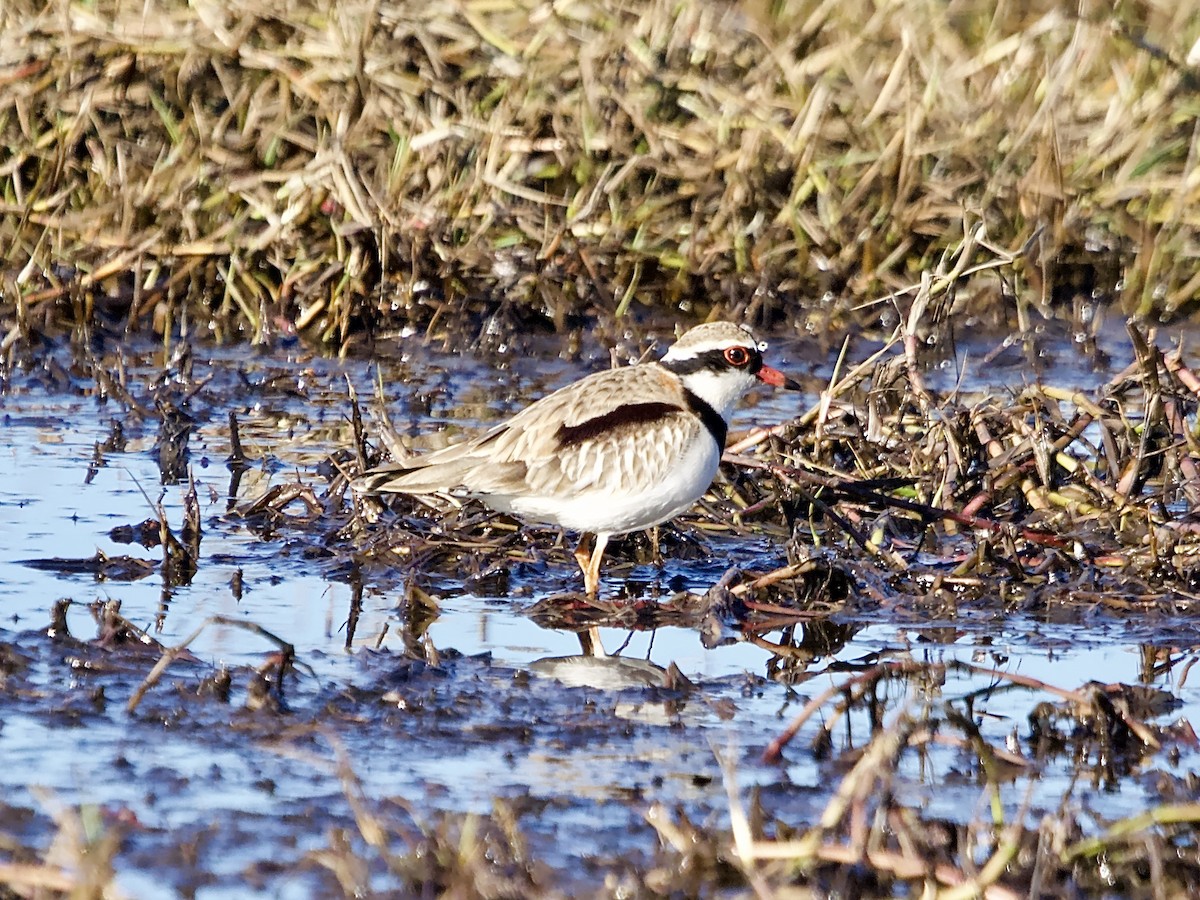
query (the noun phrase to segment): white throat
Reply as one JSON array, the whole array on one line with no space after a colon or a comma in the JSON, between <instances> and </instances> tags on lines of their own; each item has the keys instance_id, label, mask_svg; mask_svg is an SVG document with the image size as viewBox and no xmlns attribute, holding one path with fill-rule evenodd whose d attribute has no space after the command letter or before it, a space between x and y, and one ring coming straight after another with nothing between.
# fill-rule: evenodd
<instances>
[{"instance_id":1,"label":"white throat","mask_svg":"<svg viewBox=\"0 0 1200 900\"><path fill-rule=\"evenodd\" d=\"M731 420L734 409L738 403L754 384L757 378L743 371L730 369L719 372L704 370L688 373L680 377L684 386L716 411L728 425Z\"/></svg>"}]
</instances>

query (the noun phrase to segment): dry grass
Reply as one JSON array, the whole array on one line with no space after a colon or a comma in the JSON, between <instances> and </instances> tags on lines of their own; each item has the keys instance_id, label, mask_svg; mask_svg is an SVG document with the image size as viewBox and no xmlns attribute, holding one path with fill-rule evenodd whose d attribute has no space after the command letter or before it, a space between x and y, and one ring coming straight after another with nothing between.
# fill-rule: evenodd
<instances>
[{"instance_id":1,"label":"dry grass","mask_svg":"<svg viewBox=\"0 0 1200 900\"><path fill-rule=\"evenodd\" d=\"M1200 294L1197 268L1200 11L1171 1L989 4L971 0L601 4L600 0L256 3L7 0L0 16L0 349L72 322L260 341L294 330L343 348L363 333L501 312L511 321L567 321L644 307L787 323L822 331L868 323L903 324L895 365L866 366L833 389L820 411L783 434L775 480L736 482L715 502L760 511L802 558L811 540L853 552L837 559L857 576L855 602L1041 607L1071 602L1146 613L1193 610L1200 487L1194 426L1200 381L1181 358L1133 330L1136 365L1090 396L1032 387L1007 404L933 396L921 382L920 335L955 315L1054 313L1074 302L1114 302L1131 314L1188 315ZM933 732L929 710L900 711L871 737L821 822L774 846L746 831L735 856L746 877L786 887L797 873L868 871L883 884L959 895L1029 893L1042 877L1099 890L1090 860L1107 851L1127 851L1126 888L1195 889L1194 807L1162 805L1085 842L1074 818L1048 819L1042 834L1021 822L995 822L975 854L946 846L880 789ZM521 868L518 834L501 815L483 825L444 820L412 834L472 852L440 857L373 843L400 872L453 887L481 877L484 844L506 846L501 890L531 889L538 880ZM861 479L902 479L908 493L882 505L840 493L835 523L820 508L819 466ZM48 852L8 877L10 886L68 892L76 887ZM986 765L997 756L959 719L938 721ZM892 304L864 302L917 284L940 265L950 275ZM352 884L352 853L316 860ZM86 882L103 892L112 855L106 848ZM1002 277L972 278L969 267L991 260ZM785 602L796 578L764 599Z\"/></svg>"},{"instance_id":2,"label":"dry grass","mask_svg":"<svg viewBox=\"0 0 1200 900\"><path fill-rule=\"evenodd\" d=\"M854 318L861 299L908 285L962 238L964 222L984 222L991 245L1015 249L1037 234L1034 259L1015 270L1021 302L1047 304L1079 294L1118 295L1126 312L1186 313L1198 297L1197 69L1193 66L1200 12L1165 0L1119 4L939 2L653 2L620 6L584 0L402 3L368 0L287 4L13 0L0 9L0 281L9 344L55 315L166 329L182 320L253 340L295 328L339 345L368 325L428 324L443 314L508 310L561 323L570 315L646 306L796 321L820 328Z\"/></svg>"},{"instance_id":3,"label":"dry grass","mask_svg":"<svg viewBox=\"0 0 1200 900\"><path fill-rule=\"evenodd\" d=\"M911 352L851 375L836 384L782 453L792 467L773 467L799 518L816 517L800 530L826 541L830 532L853 536L875 566L898 577L903 592L952 607L969 599L1039 606L1065 600L1113 609L1193 609L1198 556L1195 510L1200 503L1200 474L1194 424L1200 393L1200 379L1177 349L1165 350L1131 325L1135 361L1095 391L1079 392L1048 385L1029 386L1006 397L957 398L933 394L923 385L912 336L903 341ZM843 480L850 471L859 483L880 482L909 486L888 501ZM835 530L820 525L822 507L810 504L832 483L827 502L839 501ZM812 466L836 473L830 478L811 474ZM909 563L919 554L926 564Z\"/></svg>"}]
</instances>

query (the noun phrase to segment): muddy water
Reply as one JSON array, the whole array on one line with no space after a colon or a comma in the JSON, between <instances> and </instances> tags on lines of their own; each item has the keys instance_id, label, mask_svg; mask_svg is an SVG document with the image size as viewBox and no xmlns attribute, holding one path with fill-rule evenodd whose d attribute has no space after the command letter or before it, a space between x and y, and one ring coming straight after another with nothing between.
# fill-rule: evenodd
<instances>
[{"instance_id":1,"label":"muddy water","mask_svg":"<svg viewBox=\"0 0 1200 900\"><path fill-rule=\"evenodd\" d=\"M22 847L49 848L64 809L81 811L92 832L118 835L117 884L133 896L159 896L163 887L200 897L301 896L340 891L327 859L343 851L365 861L357 879L368 893L397 886L397 869L363 839L348 796L361 796L390 829L390 853L411 854L448 814L491 812L497 797L511 804L548 890L591 894L655 863L660 841L646 817L654 810L724 828L731 799L757 786L768 813L801 828L818 817L839 774L809 746L821 723L813 718L777 766L760 763L760 753L810 697L873 661L891 659L971 662L1074 689L1091 680L1153 686L1170 694L1158 724L1200 712L1200 690L1186 677L1200 633L1189 621L1135 619L1075 610L1058 620L976 608L948 619L920 610L860 605L791 636L802 650L788 668L758 646L740 642L707 651L691 628L602 632L627 665L579 661L576 635L539 626L525 611L539 599L576 588L577 573L552 532L534 532L530 559L505 580L418 576L348 563L318 521L262 528L237 513L272 485L293 481L324 488L321 466L351 440L347 383L367 402L382 374L393 424L410 434L484 425L579 373L607 364L599 348L565 361L550 341L532 342L493 365L408 341L376 362L323 360L296 348L263 355L217 350L185 376L158 352L99 351L99 365L121 376L144 415L110 392L105 400L81 354L65 346L10 374L0 401L0 643L17 656L0 690L0 830ZM188 583L166 585L157 566L162 549L115 541L112 530L154 517L156 503L176 530L183 519L187 483L162 485L153 392L185 404L192 421L186 466L195 482L203 529L199 567ZM1155 757L1140 777L1082 777L1066 755L1046 760L1003 787L1010 814L1032 795L1032 816L1068 800L1104 819L1163 800L1150 773L1184 777L1200 763L1188 749L1173 759ZM1035 704L1054 697L953 670L941 682L888 681L875 712L967 701L986 740L1020 748ZM655 565L613 560L604 572L607 592L660 596L708 589L732 562L764 571L785 562L784 549L764 539L705 538L706 553ZM933 745L895 790L929 816L960 823L979 820L988 800L958 749ZM227 621L206 627L133 714L125 703L161 655L156 648L97 646L91 602L109 601L162 645L177 645L214 615ZM1015 386L1032 377L1027 347L998 350L994 342L964 345L931 375L943 388ZM1104 333L1099 356L1080 353L1070 334L1045 335L1035 355L1064 384L1087 388L1129 360L1119 328ZM227 620L253 623L294 645L298 669L286 684L283 708L247 709L253 670L270 662L275 645ZM771 362L819 386L834 361L810 342L775 341ZM736 427L785 421L816 398L763 395L742 412ZM229 412L235 413L250 464L230 501ZM872 725L864 712L853 712L832 736L838 748L865 743ZM414 578L438 603L416 631L406 591ZM98 553L153 563L136 580L96 563ZM66 621L73 638L47 634L53 604L69 598ZM223 665L234 671L227 698L204 689ZM662 674L673 663L691 687L663 687ZM1147 661L1172 649L1170 664L1152 668ZM731 760L737 784L725 777L718 756Z\"/></svg>"}]
</instances>

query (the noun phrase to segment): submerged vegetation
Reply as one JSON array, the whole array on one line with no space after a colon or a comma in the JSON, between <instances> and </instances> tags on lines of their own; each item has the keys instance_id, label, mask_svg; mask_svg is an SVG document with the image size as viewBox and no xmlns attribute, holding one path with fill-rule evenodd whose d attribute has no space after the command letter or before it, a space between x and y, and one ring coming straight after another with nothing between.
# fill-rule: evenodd
<instances>
[{"instance_id":1,"label":"submerged vegetation","mask_svg":"<svg viewBox=\"0 0 1200 900\"><path fill-rule=\"evenodd\" d=\"M1186 315L1199 297L1197 145L1200 15L1191 5L1155 0L1128 3L850 2L766 0L613 4L587 0L417 3L347 0L285 4L10 0L0 12L0 306L11 341L48 318L91 319L160 331L179 326L259 341L294 329L339 347L365 330L431 326L468 311L562 325L575 316L641 308L828 327L880 319L864 300L904 289L982 224L978 257L1028 250L1003 287L973 290L973 314L1010 315L1013 303L1051 308L1081 298L1116 302L1128 314Z\"/></svg>"},{"instance_id":2,"label":"submerged vegetation","mask_svg":"<svg viewBox=\"0 0 1200 900\"><path fill-rule=\"evenodd\" d=\"M49 629L0 632L0 699L9 715L119 730L121 748L187 735L201 754L233 744L274 795L273 759L300 754L340 796L303 812L283 801L263 820L190 822L181 830L138 819L136 803L99 811L38 794L39 810L0 804L0 878L18 895L110 896L124 871L150 872L178 887L297 879L322 893L481 896L713 895L726 890L780 898L798 890L882 897L919 891L1000 898L1088 893L1177 896L1200 890L1195 763L1200 742L1180 711L1200 637L1196 604L1195 431L1200 382L1180 352L1132 326L1133 363L1091 391L1031 385L1009 399L941 393L926 385L915 321L893 343L832 379L813 408L771 427L733 436L722 478L681 524L658 535L670 571L712 564L740 540L768 540L768 553L730 552L731 567L708 590L677 591L664 573L639 589L629 569L654 557L639 536L616 543L602 601L584 598L565 542L471 505L447 508L399 497L389 509L347 491L347 480L381 454L365 403L300 366L290 375L223 363L147 365L114 340L62 343L48 355L13 350L7 391L17 394L57 373L85 396L108 397L111 434L79 468L82 480L125 459L132 441L158 431L152 464L181 497L178 512L112 528L128 555L24 560L38 570L92 574L111 585L158 577L163 590L154 625L193 614L192 579L234 564L238 617L210 616L173 647L125 617L119 601L91 604L95 636L67 627L65 600L54 608ZM621 655L585 659L604 685L578 686L579 657L545 658L515 669L430 637L443 605L473 594L558 630L691 628L708 648L746 641L764 652L766 673L735 680L704 678ZM575 747L597 745L616 774L616 801L574 796L570 782L534 797L501 786L487 814L425 799L374 795L359 779L378 759L449 766L472 747L561 761ZM329 646L355 651L354 679L313 677L321 656L255 624L256 592L242 601L241 560L207 547L225 531L282 551L272 569L313 568L352 587ZM1143 654L1136 678L1065 682L1024 674L1010 622L1120 628ZM677 765L722 798L718 810L661 801L649 777L684 746L695 757ZM192 653L192 642L212 627L250 631L261 650L256 664L218 665ZM228 462L192 481L181 407L191 409L209 455ZM231 876L212 845L226 832L267 858ZM885 620L906 637L868 655L846 654L859 630ZM396 598L383 633L361 635L359 617L372 589ZM304 440L306 420L313 432L308 464L279 466L280 443ZM582 816L593 827L621 830L563 845L558 830ZM795 711L753 719L768 685ZM947 813L935 800L944 791L976 805ZM1152 802L1106 806L1102 796L1132 792ZM307 410L343 409L332 421ZM270 847L283 828L291 848ZM725 746L726 720L740 740Z\"/></svg>"},{"instance_id":3,"label":"submerged vegetation","mask_svg":"<svg viewBox=\"0 0 1200 900\"><path fill-rule=\"evenodd\" d=\"M933 646L982 621L1115 622L1144 629L1144 683L1171 674L1182 693L1198 647L1200 380L1183 348L1153 328L1194 314L1200 294L1200 13L1192 4L846 0L607 3L591 0L237 2L8 0L0 19L0 398L34 385L94 398L118 413L81 480L129 452L129 433L152 443L162 484L185 493L181 523L163 513L112 530L129 555L27 560L24 565L117 583L160 577L166 601L207 567L204 530L236 528L354 586L343 639L364 667L358 683L320 685L290 638L242 620L208 619L264 637L262 665L214 667L123 618L119 602L93 604L95 638L72 637L61 604L42 631L0 632L0 704L24 716L121 723L137 741L153 741L166 723L262 756L285 736L326 763L345 805L320 811L321 843L296 839L287 862L245 875L271 887L281 871L305 871L326 892L472 896L793 894L805 890L854 896L1186 895L1200 890L1194 733L1169 691L1119 683L1049 684L1013 671L998 648L970 662L923 657L913 646L847 662L836 655L865 622L906 622ZM355 498L347 483L396 439L334 375L252 379L205 362L207 340L271 344L298 335L320 351L388 354L388 338L421 330L483 353L541 328L606 346L630 360L652 349L637 321L717 316L811 336L814 357L865 330L874 355L838 360L811 410L732 440L719 482L679 528L617 542L617 565L710 554L704 541L769 538L770 566L734 565L705 593L628 586L596 602L568 593L545 559L571 563L557 536L482 511ZM365 795L354 750L444 757L446 743L492 742L511 755L603 735L618 756L637 738L684 731L682 707L735 716L739 689L643 664L621 692L570 693L431 642L441 590L523 600L510 575L523 566L539 586L524 614L553 629L693 627L707 647L745 640L766 651L768 679L813 694L767 746L717 752L728 797L715 825L631 791L626 811L638 819L616 851L583 846L586 868L563 865L551 806L588 817L585 799L499 797L487 816ZM190 828L174 857L175 831L42 796L40 811L0 803L0 896L112 896L123 866L171 874L180 893L229 877L204 870L205 828ZM1109 311L1129 315L1130 365L1093 389L1030 383L1001 398L930 388L926 377L966 328L996 327L995 352L1039 363L1046 319L1068 322L1054 340L1097 359L1097 336ZM266 412L237 398L323 400L321 461L280 475ZM979 808L951 821L912 803L904 787L935 751L980 798ZM397 589L398 650L367 652L354 630L371 582ZM205 520L189 450L198 430L232 474L218 514ZM1077 798L1077 780L1111 790L1136 776L1155 804L1112 822ZM822 784L738 786L739 767L781 766L803 754ZM662 707L667 726L615 722L616 694ZM1029 698L1024 717L998 726L986 703L999 694ZM148 364L124 344L134 333L161 336L173 351ZM405 411L427 422L432 388ZM1066 770L1071 783L1044 790L1040 778Z\"/></svg>"}]
</instances>

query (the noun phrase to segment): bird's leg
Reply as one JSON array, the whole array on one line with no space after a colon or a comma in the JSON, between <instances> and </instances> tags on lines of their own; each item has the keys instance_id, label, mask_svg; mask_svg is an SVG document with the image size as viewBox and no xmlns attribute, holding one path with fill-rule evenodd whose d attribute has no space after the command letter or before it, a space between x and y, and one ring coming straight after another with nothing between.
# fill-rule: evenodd
<instances>
[{"instance_id":1,"label":"bird's leg","mask_svg":"<svg viewBox=\"0 0 1200 900\"><path fill-rule=\"evenodd\" d=\"M596 534L594 547L589 561L585 570L585 586L590 597L598 597L601 561L609 538L608 534Z\"/></svg>"},{"instance_id":2,"label":"bird's leg","mask_svg":"<svg viewBox=\"0 0 1200 900\"><path fill-rule=\"evenodd\" d=\"M579 641L583 655L588 656L602 658L608 655L603 647L598 626L592 626L576 634Z\"/></svg>"},{"instance_id":3,"label":"bird's leg","mask_svg":"<svg viewBox=\"0 0 1200 900\"><path fill-rule=\"evenodd\" d=\"M608 541L608 536L601 534L595 535L594 546L589 554L587 547L589 534L584 533L574 555L584 575L585 591L590 600L597 598L599 589L599 570L604 550ZM585 656L603 657L608 656L602 645L598 627L593 626L578 634L582 652Z\"/></svg>"},{"instance_id":4,"label":"bird's leg","mask_svg":"<svg viewBox=\"0 0 1200 900\"><path fill-rule=\"evenodd\" d=\"M598 598L599 586L599 572L603 554L609 539L609 535L599 534L594 536L594 544L590 553L587 548L589 533L584 533L573 555L581 569L584 577L585 593L590 598Z\"/></svg>"},{"instance_id":5,"label":"bird's leg","mask_svg":"<svg viewBox=\"0 0 1200 900\"><path fill-rule=\"evenodd\" d=\"M573 555L579 566L584 577L586 595L590 597L595 597L598 585L593 586L589 580L589 568L591 556L587 548L588 540L590 536L587 532L581 534L579 543Z\"/></svg>"}]
</instances>

